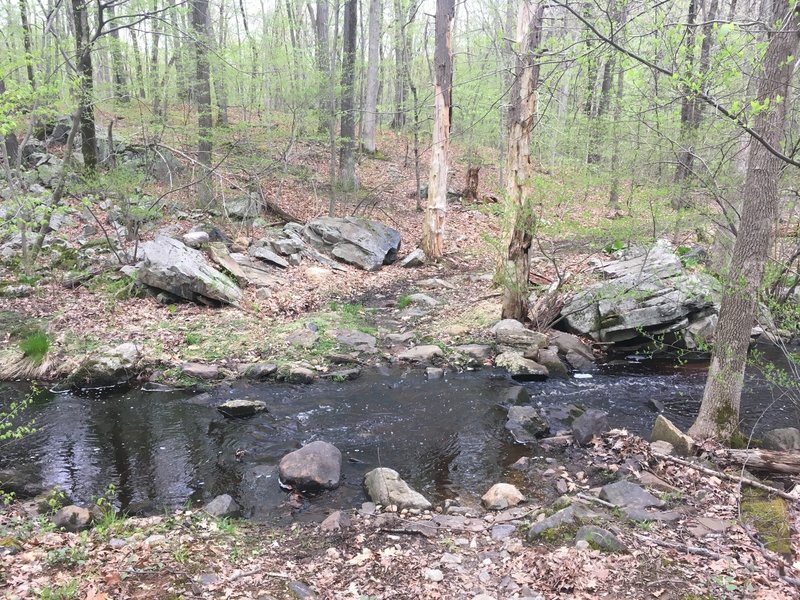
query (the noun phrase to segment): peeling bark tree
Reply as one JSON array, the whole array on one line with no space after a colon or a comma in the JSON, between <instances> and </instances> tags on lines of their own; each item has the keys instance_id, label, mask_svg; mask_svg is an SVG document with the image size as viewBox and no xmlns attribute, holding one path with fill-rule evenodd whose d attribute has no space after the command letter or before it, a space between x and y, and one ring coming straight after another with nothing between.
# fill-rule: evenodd
<instances>
[{"instance_id":1,"label":"peeling bark tree","mask_svg":"<svg viewBox=\"0 0 800 600\"><path fill-rule=\"evenodd\" d=\"M443 233L446 210L449 141L451 120L453 64L452 57L452 25L455 9L455 0L437 0L435 21L434 84L434 123L432 137L432 154L430 166L427 204L423 224L423 232L421 246L427 257L432 258L442 257L444 248Z\"/></svg>"},{"instance_id":2,"label":"peeling bark tree","mask_svg":"<svg viewBox=\"0 0 800 600\"><path fill-rule=\"evenodd\" d=\"M783 164L782 160L769 151L764 143L754 143L751 148L745 180L742 213L729 273L726 277L712 357L699 415L689 431L690 435L698 439L714 437L726 443L738 433L740 403L751 330L756 313L758 297L779 206L778 181ZM771 34L763 61L763 70L758 76L757 102L764 107L754 119L752 130L772 148L780 148L784 138L790 94L789 87L800 40L800 16L789 0L780 0L773 3L773 22L782 23L781 28Z\"/></svg>"},{"instance_id":3,"label":"peeling bark tree","mask_svg":"<svg viewBox=\"0 0 800 600\"><path fill-rule=\"evenodd\" d=\"M198 125L198 148L197 159L203 171L199 173L198 196L198 203L201 208L208 208L213 202L213 198L211 182L212 134L212 120L210 70L208 54L209 40L208 25L208 0L192 0L192 24L194 29L196 65L196 78L194 88L194 99L197 107Z\"/></svg>"},{"instance_id":4,"label":"peeling bark tree","mask_svg":"<svg viewBox=\"0 0 800 600\"><path fill-rule=\"evenodd\" d=\"M377 106L379 83L380 41L382 6L381 0L370 0L369 17L368 52L366 82L366 93L364 114L362 128L362 140L364 151L370 154L375 154L376 148Z\"/></svg>"},{"instance_id":5,"label":"peeling bark tree","mask_svg":"<svg viewBox=\"0 0 800 600\"><path fill-rule=\"evenodd\" d=\"M545 3L532 3L528 0L524 0L520 6L517 27L517 39L520 45L516 56L508 119L509 135L506 165L507 194L510 207L513 212L513 227L501 278L504 285L502 317L523 321L527 319L528 309L529 254L535 222L529 195L533 166L531 161L530 140L537 112L539 68L535 55L542 38L542 25Z\"/></svg>"},{"instance_id":6,"label":"peeling bark tree","mask_svg":"<svg viewBox=\"0 0 800 600\"><path fill-rule=\"evenodd\" d=\"M357 0L348 0L344 6L343 25L343 44L341 118L340 133L342 139L340 151L339 166L341 187L346 190L354 190L357 186L355 168L355 134L354 85L357 31Z\"/></svg>"}]
</instances>

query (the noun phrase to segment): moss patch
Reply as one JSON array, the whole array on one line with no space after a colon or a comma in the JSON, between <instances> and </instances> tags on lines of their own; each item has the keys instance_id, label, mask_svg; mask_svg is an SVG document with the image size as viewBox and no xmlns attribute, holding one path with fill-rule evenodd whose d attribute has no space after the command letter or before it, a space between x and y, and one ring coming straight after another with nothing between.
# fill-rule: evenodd
<instances>
[{"instance_id":1,"label":"moss patch","mask_svg":"<svg viewBox=\"0 0 800 600\"><path fill-rule=\"evenodd\" d=\"M791 536L788 506L786 501L778 497L772 497L767 493L760 490L747 488L743 490L741 504L742 517L748 523L755 527L768 549L784 556L791 555Z\"/></svg>"}]
</instances>

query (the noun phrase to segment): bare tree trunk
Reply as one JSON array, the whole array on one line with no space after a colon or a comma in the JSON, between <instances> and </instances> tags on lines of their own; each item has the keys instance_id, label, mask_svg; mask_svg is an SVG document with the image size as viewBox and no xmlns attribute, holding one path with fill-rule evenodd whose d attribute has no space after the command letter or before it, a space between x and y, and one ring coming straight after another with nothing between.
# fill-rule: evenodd
<instances>
[{"instance_id":1,"label":"bare tree trunk","mask_svg":"<svg viewBox=\"0 0 800 600\"><path fill-rule=\"evenodd\" d=\"M463 200L466 202L471 202L473 203L478 201L479 178L480 166L470 165L467 170L465 186L463 193Z\"/></svg>"},{"instance_id":2,"label":"bare tree trunk","mask_svg":"<svg viewBox=\"0 0 800 600\"><path fill-rule=\"evenodd\" d=\"M28 11L27 0L19 0L19 4L23 38L23 45L25 52L25 60L27 77L31 87L35 89L36 83L34 74L31 37L31 30L28 18Z\"/></svg>"},{"instance_id":3,"label":"bare tree trunk","mask_svg":"<svg viewBox=\"0 0 800 600\"><path fill-rule=\"evenodd\" d=\"M612 54L607 59L604 65L600 94L599 99L590 123L590 145L586 160L590 164L599 164L602 160L603 156L600 150L603 140L606 127L603 119L609 107L610 103L611 91L615 68L616 54Z\"/></svg>"},{"instance_id":4,"label":"bare tree trunk","mask_svg":"<svg viewBox=\"0 0 800 600\"><path fill-rule=\"evenodd\" d=\"M620 125L621 121L624 92L624 68L620 57L617 75L617 88L614 107L613 126L613 135L611 165L611 174L612 178L609 195L609 204L614 211L620 210L619 199L619 187L620 175L619 171L620 153Z\"/></svg>"},{"instance_id":5,"label":"bare tree trunk","mask_svg":"<svg viewBox=\"0 0 800 600\"><path fill-rule=\"evenodd\" d=\"M110 34L111 38L111 47L112 75L115 100L127 104L130 100L130 95L128 91L126 82L123 56L122 58L121 44L118 30L112 29ZM109 20L114 18L114 5L110 3L106 9Z\"/></svg>"},{"instance_id":6,"label":"bare tree trunk","mask_svg":"<svg viewBox=\"0 0 800 600\"><path fill-rule=\"evenodd\" d=\"M507 188L508 201L514 217L507 257L503 265L502 281L504 285L502 317L522 321L527 320L529 305L528 301L529 255L535 223L532 204L529 199L531 178L533 171L530 149L531 134L535 123L538 100L539 65L535 56L541 41L544 3L533 3L529 0L523 0L519 12L517 26L517 39L520 45L517 55L508 118L509 136L507 160Z\"/></svg>"},{"instance_id":7,"label":"bare tree trunk","mask_svg":"<svg viewBox=\"0 0 800 600\"><path fill-rule=\"evenodd\" d=\"M329 141L329 170L330 186L329 209L329 216L334 217L336 213L336 179L337 175L336 170L336 112L337 102L335 90L336 72L337 42L338 38L340 5L338 0L334 0L334 24L333 28L334 34L332 47L329 59L328 81L329 119L328 125Z\"/></svg>"},{"instance_id":8,"label":"bare tree trunk","mask_svg":"<svg viewBox=\"0 0 800 600\"><path fill-rule=\"evenodd\" d=\"M678 153L678 161L674 177L675 183L679 185L679 189L672 203L675 209L686 208L690 203L687 198L686 189L683 183L691 174L694 155L693 142L690 135L695 120L695 116L698 106L690 87L686 85L684 91L681 108L681 119L680 141L681 147ZM685 43L686 54L685 61L687 74L692 72L695 58L696 30L695 24L697 19L698 9L698 2L703 0L690 0L689 5L687 19Z\"/></svg>"},{"instance_id":9,"label":"bare tree trunk","mask_svg":"<svg viewBox=\"0 0 800 600\"><path fill-rule=\"evenodd\" d=\"M394 129L402 129L405 124L405 63L406 59L405 54L405 26L402 0L395 0L394 5L395 31L394 49L395 57L395 112L390 126Z\"/></svg>"},{"instance_id":10,"label":"bare tree trunk","mask_svg":"<svg viewBox=\"0 0 800 600\"><path fill-rule=\"evenodd\" d=\"M195 39L196 75L194 90L194 97L197 109L198 121L198 148L197 161L204 169L199 175L201 179L198 186L198 200L201 208L209 208L213 203L213 192L211 183L212 135L212 117L210 71L208 54L209 42L208 21L209 23L208 0L192 0L192 22Z\"/></svg>"},{"instance_id":11,"label":"bare tree trunk","mask_svg":"<svg viewBox=\"0 0 800 600\"><path fill-rule=\"evenodd\" d=\"M92 51L89 36L88 14L85 0L72 0L72 10L74 24L77 61L77 68L79 79L79 92L81 149L84 165L87 171L94 171L97 166L97 157L94 113Z\"/></svg>"},{"instance_id":12,"label":"bare tree trunk","mask_svg":"<svg viewBox=\"0 0 800 600\"><path fill-rule=\"evenodd\" d=\"M350 191L357 188L355 168L355 126L354 87L357 29L357 14L358 4L357 0L347 0L344 7L342 40L343 44L342 75L341 80L342 89L340 134L341 142L339 164L340 187L345 190Z\"/></svg>"},{"instance_id":13,"label":"bare tree trunk","mask_svg":"<svg viewBox=\"0 0 800 600\"><path fill-rule=\"evenodd\" d=\"M214 75L213 79L217 108L217 126L225 127L229 126L228 105L228 99L224 76L224 66L218 59L214 63ZM208 29L208 37L210 42L215 45L217 55L225 47L224 38L224 7L225 3L220 3L219 11L219 39L216 45L212 25L210 19L207 25Z\"/></svg>"},{"instance_id":14,"label":"bare tree trunk","mask_svg":"<svg viewBox=\"0 0 800 600\"><path fill-rule=\"evenodd\" d=\"M330 64L328 36L329 26L329 7L328 0L317 0L316 4L315 29L315 55L319 79L319 125L318 130L320 134L330 134L328 113L330 108L330 100L327 87L330 79Z\"/></svg>"},{"instance_id":15,"label":"bare tree trunk","mask_svg":"<svg viewBox=\"0 0 800 600\"><path fill-rule=\"evenodd\" d=\"M159 73L159 63L160 29L160 21L157 19L152 19L152 42L149 65L148 76L148 84L152 105L152 111L155 116L159 113L160 90L159 89L160 80ZM152 0L151 8L154 13L159 9L158 0Z\"/></svg>"},{"instance_id":16,"label":"bare tree trunk","mask_svg":"<svg viewBox=\"0 0 800 600\"><path fill-rule=\"evenodd\" d=\"M424 219L421 247L427 257L434 259L442 256L444 252L444 227L446 211L446 198L448 178L448 161L452 104L453 59L452 54L452 27L455 10L455 0L437 0L435 21L434 84L434 123L432 137L432 154L430 166L427 204Z\"/></svg>"},{"instance_id":17,"label":"bare tree trunk","mask_svg":"<svg viewBox=\"0 0 800 600\"><path fill-rule=\"evenodd\" d=\"M698 440L713 437L728 443L739 431L739 412L750 333L755 317L759 293L779 206L778 181L783 162L760 143L754 143L750 152L743 196L744 201L739 229L734 246L730 271L725 280L719 318L707 381L699 414L689 433ZM757 101L763 105L768 102L768 108L755 115L752 128L774 149L782 146L787 118L789 89L800 38L800 17L790 0L774 0L772 22L782 23L781 28L772 34L763 61L763 70L759 76Z\"/></svg>"},{"instance_id":18,"label":"bare tree trunk","mask_svg":"<svg viewBox=\"0 0 800 600\"><path fill-rule=\"evenodd\" d=\"M379 84L380 42L382 7L381 0L370 0L367 68L366 83L366 96L362 130L362 136L364 151L370 154L374 154L376 149L377 104Z\"/></svg>"},{"instance_id":19,"label":"bare tree trunk","mask_svg":"<svg viewBox=\"0 0 800 600\"><path fill-rule=\"evenodd\" d=\"M142 60L135 28L131 28L128 30L131 37L138 87L138 95L139 99L145 99L146 95L144 82L144 78Z\"/></svg>"}]
</instances>

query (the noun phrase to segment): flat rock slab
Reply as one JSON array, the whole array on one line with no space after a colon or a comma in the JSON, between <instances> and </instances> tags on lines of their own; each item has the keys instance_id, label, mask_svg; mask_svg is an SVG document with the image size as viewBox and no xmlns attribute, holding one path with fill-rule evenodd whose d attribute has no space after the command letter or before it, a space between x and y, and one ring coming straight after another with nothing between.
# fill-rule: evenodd
<instances>
[{"instance_id":1,"label":"flat rock slab","mask_svg":"<svg viewBox=\"0 0 800 600\"><path fill-rule=\"evenodd\" d=\"M623 507L622 511L629 520L636 521L654 521L671 523L678 520L686 516L684 512L678 511L649 511L643 508L627 507Z\"/></svg>"},{"instance_id":2,"label":"flat rock slab","mask_svg":"<svg viewBox=\"0 0 800 600\"><path fill-rule=\"evenodd\" d=\"M462 353L467 355L476 360L482 361L492 357L492 350L491 346L483 344L465 344L454 347L455 349Z\"/></svg>"},{"instance_id":3,"label":"flat rock slab","mask_svg":"<svg viewBox=\"0 0 800 600\"><path fill-rule=\"evenodd\" d=\"M264 247L253 246L248 250L248 254L252 257L282 268L286 268L290 265L286 260L276 253Z\"/></svg>"},{"instance_id":4,"label":"flat rock slab","mask_svg":"<svg viewBox=\"0 0 800 600\"><path fill-rule=\"evenodd\" d=\"M600 498L618 507L630 507L637 508L660 507L664 506L664 502L650 493L640 486L629 481L622 480L602 487L600 493Z\"/></svg>"},{"instance_id":5,"label":"flat rock slab","mask_svg":"<svg viewBox=\"0 0 800 600\"><path fill-rule=\"evenodd\" d=\"M407 296L408 300L413 304L419 304L432 307L438 305L439 301L432 297L426 294L420 293L415 293Z\"/></svg>"},{"instance_id":6,"label":"flat rock slab","mask_svg":"<svg viewBox=\"0 0 800 600\"><path fill-rule=\"evenodd\" d=\"M444 354L440 347L435 345L420 345L401 352L398 356L398 360L409 362L429 362L435 358L442 357Z\"/></svg>"},{"instance_id":7,"label":"flat rock slab","mask_svg":"<svg viewBox=\"0 0 800 600\"><path fill-rule=\"evenodd\" d=\"M375 350L377 341L375 337L369 334L356 330L337 330L330 331L330 334L339 344L357 349L357 350L367 352Z\"/></svg>"},{"instance_id":8,"label":"flat rock slab","mask_svg":"<svg viewBox=\"0 0 800 600\"><path fill-rule=\"evenodd\" d=\"M323 490L335 489L339 485L341 474L342 454L336 447L329 443L322 441L315 441L283 457L279 465L279 473L282 482L301 492L315 493Z\"/></svg>"},{"instance_id":9,"label":"flat rock slab","mask_svg":"<svg viewBox=\"0 0 800 600\"><path fill-rule=\"evenodd\" d=\"M181 371L183 375L197 379L210 380L217 379L221 374L218 366L199 363L184 363L181 367Z\"/></svg>"},{"instance_id":10,"label":"flat rock slab","mask_svg":"<svg viewBox=\"0 0 800 600\"><path fill-rule=\"evenodd\" d=\"M266 404L261 401L256 401L245 399L229 400L217 407L219 412L227 417L236 418L249 417L266 410Z\"/></svg>"}]
</instances>

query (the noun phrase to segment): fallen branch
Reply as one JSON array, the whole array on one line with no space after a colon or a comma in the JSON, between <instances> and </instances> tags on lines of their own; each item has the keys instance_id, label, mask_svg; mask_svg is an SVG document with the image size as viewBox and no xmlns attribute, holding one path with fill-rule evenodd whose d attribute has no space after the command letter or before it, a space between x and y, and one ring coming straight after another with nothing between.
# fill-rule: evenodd
<instances>
[{"instance_id":1,"label":"fallen branch","mask_svg":"<svg viewBox=\"0 0 800 600\"><path fill-rule=\"evenodd\" d=\"M739 476L733 475L720 471L708 468L678 457L652 452L655 457L662 459L684 466L692 468L708 475L720 477L736 483L743 484L771 493L791 501L796 502L797 498L781 490L753 480Z\"/></svg>"},{"instance_id":2,"label":"fallen branch","mask_svg":"<svg viewBox=\"0 0 800 600\"><path fill-rule=\"evenodd\" d=\"M731 449L725 451L723 458L735 463L743 465L754 469L787 474L800 474L800 453L792 452L779 452L760 449Z\"/></svg>"},{"instance_id":3,"label":"fallen branch","mask_svg":"<svg viewBox=\"0 0 800 600\"><path fill-rule=\"evenodd\" d=\"M640 540L664 547L680 551L685 553L703 556L716 560L724 558L722 555L704 548L690 546L676 542L672 542L650 537L640 534L634 532L633 535Z\"/></svg>"}]
</instances>

